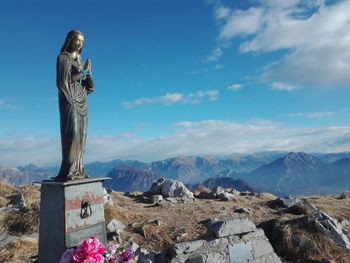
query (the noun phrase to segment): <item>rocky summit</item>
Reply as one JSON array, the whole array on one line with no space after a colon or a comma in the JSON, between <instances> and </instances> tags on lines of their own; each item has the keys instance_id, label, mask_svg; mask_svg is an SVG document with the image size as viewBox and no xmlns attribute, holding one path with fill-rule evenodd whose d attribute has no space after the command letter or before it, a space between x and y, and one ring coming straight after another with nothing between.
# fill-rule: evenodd
<instances>
[{"instance_id":1,"label":"rocky summit","mask_svg":"<svg viewBox=\"0 0 350 263\"><path fill-rule=\"evenodd\" d=\"M106 230L110 244L114 242L131 241L136 262L159 263L177 262L186 263L200 262L204 263L251 262L285 263L328 262L349 263L350 199L346 194L339 196L306 196L280 198L270 193L260 193L245 191L240 192L232 188L215 187L211 189L200 187L192 192L181 182L164 178L158 178L147 192L122 192L106 191L105 206ZM40 190L40 185L28 185L17 187L0 184L0 226L2 230L0 238L0 262L35 262L37 257ZM220 198L226 195L233 198Z\"/></svg>"}]
</instances>

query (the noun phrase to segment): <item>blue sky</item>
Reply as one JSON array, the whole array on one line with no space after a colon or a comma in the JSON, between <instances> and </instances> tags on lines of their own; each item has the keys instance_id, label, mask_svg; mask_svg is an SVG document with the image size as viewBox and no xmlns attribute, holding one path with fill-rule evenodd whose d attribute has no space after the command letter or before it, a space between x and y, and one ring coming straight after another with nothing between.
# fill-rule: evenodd
<instances>
[{"instance_id":1,"label":"blue sky","mask_svg":"<svg viewBox=\"0 0 350 263\"><path fill-rule=\"evenodd\" d=\"M0 160L2 165L15 165L29 163L44 165L60 163L60 139L55 66L56 58L69 30L78 29L84 32L86 40L82 56L92 60L96 91L89 96L89 123L86 162L98 160L103 161L117 158L150 161L181 155L224 155L270 150L321 152L350 151L350 18L350 1L330 1L268 0L234 1L176 0L121 1L89 0L73 4L69 1L38 1L1 0L0 5L1 62L0 125Z\"/></svg>"}]
</instances>

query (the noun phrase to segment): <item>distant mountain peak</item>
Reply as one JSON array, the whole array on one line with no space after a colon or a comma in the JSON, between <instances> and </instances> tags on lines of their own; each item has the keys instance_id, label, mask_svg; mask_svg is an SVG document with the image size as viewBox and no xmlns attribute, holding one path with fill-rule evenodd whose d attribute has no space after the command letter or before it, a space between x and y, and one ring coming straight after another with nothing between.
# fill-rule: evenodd
<instances>
[{"instance_id":1,"label":"distant mountain peak","mask_svg":"<svg viewBox=\"0 0 350 263\"><path fill-rule=\"evenodd\" d=\"M307 154L304 152L289 152L283 159L283 164L288 167L289 166L294 165L292 166L297 165L301 166L306 164L309 165L314 165L321 162L318 158L312 155L308 154Z\"/></svg>"}]
</instances>

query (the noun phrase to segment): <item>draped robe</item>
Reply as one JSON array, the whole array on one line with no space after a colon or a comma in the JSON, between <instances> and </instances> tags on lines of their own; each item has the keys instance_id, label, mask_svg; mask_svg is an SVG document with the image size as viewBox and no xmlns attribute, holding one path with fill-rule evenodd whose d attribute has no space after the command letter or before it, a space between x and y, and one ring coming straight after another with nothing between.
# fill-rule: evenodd
<instances>
[{"instance_id":1,"label":"draped robe","mask_svg":"<svg viewBox=\"0 0 350 263\"><path fill-rule=\"evenodd\" d=\"M55 179L63 181L88 177L85 171L83 163L87 133L88 112L87 93L86 89L80 85L79 81L82 76L82 63L80 57L74 60L70 53L62 52L57 59L57 81L59 104L60 122L62 157L61 167L58 175Z\"/></svg>"}]
</instances>

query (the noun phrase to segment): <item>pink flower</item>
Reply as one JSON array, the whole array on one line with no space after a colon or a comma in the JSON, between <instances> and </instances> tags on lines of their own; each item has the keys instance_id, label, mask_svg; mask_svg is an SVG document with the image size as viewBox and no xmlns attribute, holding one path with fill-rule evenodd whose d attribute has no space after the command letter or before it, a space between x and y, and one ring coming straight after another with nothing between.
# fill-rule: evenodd
<instances>
[{"instance_id":1,"label":"pink flower","mask_svg":"<svg viewBox=\"0 0 350 263\"><path fill-rule=\"evenodd\" d=\"M109 246L109 250L110 254L115 255L117 253L118 249L120 246L120 244L118 243L114 245L110 247Z\"/></svg>"},{"instance_id":2,"label":"pink flower","mask_svg":"<svg viewBox=\"0 0 350 263\"><path fill-rule=\"evenodd\" d=\"M76 249L75 249L71 258L71 263L82 263L86 256L86 252L80 247Z\"/></svg>"},{"instance_id":3,"label":"pink flower","mask_svg":"<svg viewBox=\"0 0 350 263\"><path fill-rule=\"evenodd\" d=\"M62 256L59 262L60 263L70 263L74 252L74 248L70 248L66 250Z\"/></svg>"},{"instance_id":4,"label":"pink flower","mask_svg":"<svg viewBox=\"0 0 350 263\"><path fill-rule=\"evenodd\" d=\"M81 246L79 247L82 248L85 252L87 254L102 254L105 252L105 248L103 244L95 237L91 237L91 238L84 240Z\"/></svg>"},{"instance_id":5,"label":"pink flower","mask_svg":"<svg viewBox=\"0 0 350 263\"><path fill-rule=\"evenodd\" d=\"M104 263L104 257L100 254L92 254L88 255L82 263Z\"/></svg>"},{"instance_id":6,"label":"pink flower","mask_svg":"<svg viewBox=\"0 0 350 263\"><path fill-rule=\"evenodd\" d=\"M116 258L114 256L110 256L109 259L109 263L117 263Z\"/></svg>"}]
</instances>

